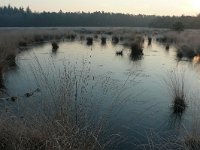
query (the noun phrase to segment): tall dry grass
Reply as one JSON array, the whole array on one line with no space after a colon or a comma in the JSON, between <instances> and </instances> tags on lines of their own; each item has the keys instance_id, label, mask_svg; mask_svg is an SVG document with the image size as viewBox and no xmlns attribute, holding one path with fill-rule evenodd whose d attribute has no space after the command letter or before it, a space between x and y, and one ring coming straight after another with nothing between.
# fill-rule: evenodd
<instances>
[{"instance_id":1,"label":"tall dry grass","mask_svg":"<svg viewBox=\"0 0 200 150\"><path fill-rule=\"evenodd\" d=\"M199 43L200 37L200 31L198 30L185 30L185 31L178 33L180 32L171 31L167 31L158 35L160 36L157 40L168 45L174 45L177 49L178 56L185 57L190 59L194 57L195 56L200 54L200 41Z\"/></svg>"},{"instance_id":2,"label":"tall dry grass","mask_svg":"<svg viewBox=\"0 0 200 150\"><path fill-rule=\"evenodd\" d=\"M183 113L185 110L187 106L187 95L186 86L185 84L186 80L184 71L181 71L175 70L168 74L168 79L165 79L165 83L166 83L170 94L172 97L172 108L174 113Z\"/></svg>"},{"instance_id":3,"label":"tall dry grass","mask_svg":"<svg viewBox=\"0 0 200 150\"><path fill-rule=\"evenodd\" d=\"M34 56L35 60L35 64L32 67L32 72L34 76L34 80L41 92L35 97L30 97L28 98L20 95L11 107L5 105L5 109L1 109L0 122L0 149L14 149L18 150L33 149L42 149L46 150L57 149L63 149L70 150L79 149L83 150L94 149L94 150L111 149L117 145L116 141L118 141L121 137L110 129L112 129L108 124L111 114L118 112L123 104L127 101L127 97L123 99L119 96L123 93L125 84L133 77L135 78L138 74L132 74L125 82L122 86L118 85L109 76L98 76L92 75L87 62L83 58L82 67L78 68L69 62L63 62L63 72L61 72L59 67L53 62L49 62L49 68L44 68L36 56ZM117 95L112 99L110 99L109 104L103 104L108 102L105 96L110 94ZM99 96L98 91L104 91ZM11 97L9 100L5 99L5 102L11 100Z\"/></svg>"}]
</instances>

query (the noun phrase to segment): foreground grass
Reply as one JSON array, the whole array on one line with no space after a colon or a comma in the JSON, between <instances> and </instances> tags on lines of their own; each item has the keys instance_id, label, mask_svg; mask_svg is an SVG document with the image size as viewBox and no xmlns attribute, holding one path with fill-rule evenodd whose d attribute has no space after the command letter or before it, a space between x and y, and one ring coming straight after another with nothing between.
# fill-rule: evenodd
<instances>
[{"instance_id":1,"label":"foreground grass","mask_svg":"<svg viewBox=\"0 0 200 150\"><path fill-rule=\"evenodd\" d=\"M53 61L48 63L50 68L45 71L35 55L35 63L33 67L34 81L38 84L38 88L42 90L35 97L33 96L28 97L20 96L17 97L13 103L13 97L2 99L5 103L5 107L1 109L0 118L0 149L14 149L18 150L33 149L49 150L54 149L63 149L70 150L78 149L85 150L92 149L96 150L111 149L115 149L117 146L117 142L121 139L120 135L111 131L112 127L108 126L109 122L110 116L117 112L126 101L128 99L119 98L121 94L123 94L125 84L121 87L114 82L107 76L103 77L93 76L91 73L87 62L83 62L82 67L77 69L76 66L70 65L70 62L63 62L63 72L58 71ZM115 95L113 99L109 99L109 104L104 105L105 101L107 103L106 95L109 96L110 94ZM50 74L47 70L51 70L55 74ZM104 91L104 95L95 92ZM11 102L13 105L6 105ZM102 95L102 98L97 96Z\"/></svg>"}]
</instances>

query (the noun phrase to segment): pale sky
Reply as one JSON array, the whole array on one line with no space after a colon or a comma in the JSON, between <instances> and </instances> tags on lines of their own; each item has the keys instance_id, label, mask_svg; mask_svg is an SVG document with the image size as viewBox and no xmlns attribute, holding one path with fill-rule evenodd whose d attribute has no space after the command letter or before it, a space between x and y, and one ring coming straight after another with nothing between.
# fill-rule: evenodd
<instances>
[{"instance_id":1,"label":"pale sky","mask_svg":"<svg viewBox=\"0 0 200 150\"><path fill-rule=\"evenodd\" d=\"M21 6L25 7L29 6L32 10L37 11L59 11L60 9L64 11L64 12L69 11L79 11L92 12L96 11L115 12L123 13L136 14L160 15L196 15L200 13L200 0L0 0L0 4L1 6L10 4L12 6L17 6L17 7Z\"/></svg>"}]
</instances>

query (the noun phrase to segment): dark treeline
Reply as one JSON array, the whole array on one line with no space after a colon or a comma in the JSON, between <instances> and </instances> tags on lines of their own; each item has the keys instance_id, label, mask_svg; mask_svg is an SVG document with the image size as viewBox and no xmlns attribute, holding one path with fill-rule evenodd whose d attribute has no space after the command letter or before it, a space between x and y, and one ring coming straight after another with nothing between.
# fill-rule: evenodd
<instances>
[{"instance_id":1,"label":"dark treeline","mask_svg":"<svg viewBox=\"0 0 200 150\"><path fill-rule=\"evenodd\" d=\"M170 28L177 22L182 22L185 28L200 28L200 15L196 16L166 16L144 15L136 15L116 13L95 12L91 13L79 12L63 12L61 11L57 13L55 12L44 12L46 11L40 13L36 12L32 12L30 8L28 7L25 9L21 7L19 8L13 7L9 6L0 7L0 27L46 27L61 26L65 27L76 26L74 27L80 26L107 27L105 26L114 27L124 27L122 26L131 27L143 27L166 28Z\"/></svg>"}]
</instances>

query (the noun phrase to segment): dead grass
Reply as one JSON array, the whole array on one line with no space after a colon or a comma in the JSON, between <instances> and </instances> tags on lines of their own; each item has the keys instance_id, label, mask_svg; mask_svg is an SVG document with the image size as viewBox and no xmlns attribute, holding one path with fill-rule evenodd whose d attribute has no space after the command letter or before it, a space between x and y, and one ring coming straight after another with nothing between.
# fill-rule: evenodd
<instances>
[{"instance_id":1,"label":"dead grass","mask_svg":"<svg viewBox=\"0 0 200 150\"><path fill-rule=\"evenodd\" d=\"M180 72L175 70L173 71L169 74L169 79L166 79L165 81L168 87L170 93L172 97L172 108L174 113L183 113L185 111L187 104L186 105L187 97L185 84L186 80L184 71L180 71Z\"/></svg>"},{"instance_id":2,"label":"dead grass","mask_svg":"<svg viewBox=\"0 0 200 150\"><path fill-rule=\"evenodd\" d=\"M195 56L200 54L200 41L199 43L200 35L200 30L186 30L184 31L179 33L174 31L168 31L158 36L157 41L158 41L165 44L174 45L177 49L178 50L177 55L179 56L186 57L190 59L194 57Z\"/></svg>"},{"instance_id":3,"label":"dead grass","mask_svg":"<svg viewBox=\"0 0 200 150\"><path fill-rule=\"evenodd\" d=\"M111 113L120 109L120 107L126 100L119 98L120 94L123 93L124 87L119 87L107 76L99 78L91 75L90 69L85 61L84 63L83 61L82 68L77 68L69 63L63 63L64 71L63 73L59 72L55 66L54 62L49 62L50 70L54 72L53 78L48 77L49 73L44 70L36 56L35 57L35 66L33 66L33 70L34 77L40 89L43 89L40 96L36 97L17 97L13 103L12 107L6 107L5 109L1 109L0 118L0 149L14 149L18 150L35 149L47 150L60 149L72 150L76 149L87 150L97 150L110 149L120 137L118 134L115 134L109 130L108 124ZM117 96L111 101L111 105L102 112L100 110L104 101L103 97L98 98L95 91L101 87L105 92L103 96L108 95L107 90L115 92ZM91 97L87 97L88 93ZM91 80L93 84L91 86Z\"/></svg>"}]
</instances>

